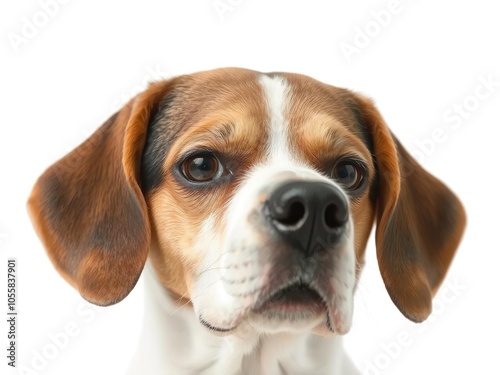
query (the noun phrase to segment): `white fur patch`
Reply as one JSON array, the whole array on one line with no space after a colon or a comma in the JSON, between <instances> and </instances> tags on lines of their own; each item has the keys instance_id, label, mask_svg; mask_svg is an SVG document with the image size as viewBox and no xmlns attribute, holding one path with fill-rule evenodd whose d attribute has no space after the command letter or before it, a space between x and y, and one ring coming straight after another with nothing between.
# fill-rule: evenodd
<instances>
[{"instance_id":1,"label":"white fur patch","mask_svg":"<svg viewBox=\"0 0 500 375\"><path fill-rule=\"evenodd\" d=\"M273 164L285 164L291 160L292 156L290 151L289 140L288 125L285 121L285 115L287 108L289 88L287 81L281 77L276 77L272 78L263 74L260 78L260 83L263 88L266 99L268 109L269 133L268 148L269 162Z\"/></svg>"}]
</instances>

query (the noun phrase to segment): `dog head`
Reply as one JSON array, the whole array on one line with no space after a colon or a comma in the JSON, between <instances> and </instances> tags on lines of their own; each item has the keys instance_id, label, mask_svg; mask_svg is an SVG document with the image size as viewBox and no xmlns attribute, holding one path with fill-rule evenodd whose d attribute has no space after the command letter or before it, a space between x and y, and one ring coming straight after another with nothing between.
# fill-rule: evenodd
<instances>
[{"instance_id":1,"label":"dog head","mask_svg":"<svg viewBox=\"0 0 500 375\"><path fill-rule=\"evenodd\" d=\"M242 69L222 69L178 77L153 84L98 129L90 138L47 170L37 181L29 201L29 210L38 233L57 271L89 301L104 306L121 301L134 287L149 256L158 278L179 303L189 303L201 324L217 334L229 334L243 327L259 332L312 331L322 335L345 334L352 324L353 296L362 267L367 240L375 220L378 264L388 293L399 310L412 321L421 322L431 313L431 300L445 276L464 229L466 215L459 201L447 187L420 167L395 138L370 100L347 90L330 86L304 76L285 73L264 74Z\"/></svg>"}]
</instances>

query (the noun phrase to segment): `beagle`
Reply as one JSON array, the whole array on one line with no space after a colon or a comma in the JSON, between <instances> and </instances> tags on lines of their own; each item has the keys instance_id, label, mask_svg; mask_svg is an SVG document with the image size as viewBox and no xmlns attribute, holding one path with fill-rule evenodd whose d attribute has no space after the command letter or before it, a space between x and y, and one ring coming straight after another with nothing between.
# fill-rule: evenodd
<instances>
[{"instance_id":1,"label":"beagle","mask_svg":"<svg viewBox=\"0 0 500 375\"><path fill-rule=\"evenodd\" d=\"M377 227L375 238L379 268L388 293L396 307L411 321L422 322L431 314L431 301L443 280L465 228L465 211L456 196L441 182L418 165L392 133L371 101L362 95L316 81L303 75L284 73L262 73L233 67L181 76L152 84L103 124L90 138L45 171L35 184L28 205L33 224L57 271L87 300L102 307L118 303L130 293L144 269L146 307L143 334L130 374L355 374L359 372L342 350L341 338L352 327L353 297L364 262L365 247L374 222Z\"/></svg>"}]
</instances>

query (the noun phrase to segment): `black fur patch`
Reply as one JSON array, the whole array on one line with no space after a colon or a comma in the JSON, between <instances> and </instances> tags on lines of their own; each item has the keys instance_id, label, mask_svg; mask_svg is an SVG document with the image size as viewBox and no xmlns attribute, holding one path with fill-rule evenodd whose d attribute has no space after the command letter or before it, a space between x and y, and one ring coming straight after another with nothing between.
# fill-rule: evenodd
<instances>
[{"instance_id":1,"label":"black fur patch","mask_svg":"<svg viewBox=\"0 0 500 375\"><path fill-rule=\"evenodd\" d=\"M164 176L163 167L168 151L176 137L177 133L172 130L172 120L169 115L169 109L172 103L175 99L174 93L168 93L159 106L157 113L153 115L149 121L147 135L142 157L141 168L141 188L144 194L159 186L162 181Z\"/></svg>"},{"instance_id":2,"label":"black fur patch","mask_svg":"<svg viewBox=\"0 0 500 375\"><path fill-rule=\"evenodd\" d=\"M369 150L371 154L375 169L375 174L371 185L369 195L370 201L374 207L375 206L379 192L378 173L377 161L375 151L373 138L368 126L367 125L363 114L357 102L353 101L347 101L348 106L355 119L355 135L366 145Z\"/></svg>"}]
</instances>

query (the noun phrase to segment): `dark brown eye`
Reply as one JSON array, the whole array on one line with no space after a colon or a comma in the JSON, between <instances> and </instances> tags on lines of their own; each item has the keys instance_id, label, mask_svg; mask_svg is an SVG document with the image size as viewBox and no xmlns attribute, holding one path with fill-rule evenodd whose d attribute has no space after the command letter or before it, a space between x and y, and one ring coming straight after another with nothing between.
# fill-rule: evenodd
<instances>
[{"instance_id":1,"label":"dark brown eye","mask_svg":"<svg viewBox=\"0 0 500 375\"><path fill-rule=\"evenodd\" d=\"M218 159L214 155L210 154L197 154L187 158L181 165L181 171L185 178L193 182L207 182L215 179L221 176L222 172L222 167Z\"/></svg>"},{"instance_id":2,"label":"dark brown eye","mask_svg":"<svg viewBox=\"0 0 500 375\"><path fill-rule=\"evenodd\" d=\"M345 160L337 163L334 168L332 172L332 177L347 190L355 190L361 186L363 182L364 178L364 169L360 163L356 161L352 160Z\"/></svg>"}]
</instances>

